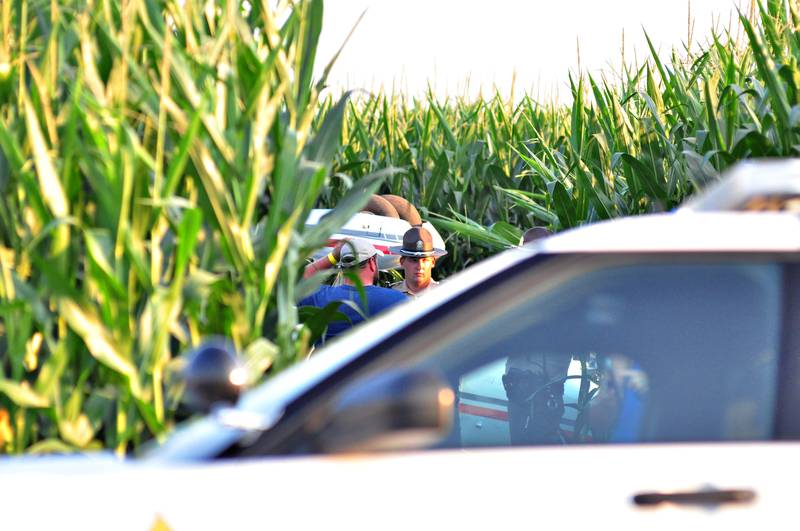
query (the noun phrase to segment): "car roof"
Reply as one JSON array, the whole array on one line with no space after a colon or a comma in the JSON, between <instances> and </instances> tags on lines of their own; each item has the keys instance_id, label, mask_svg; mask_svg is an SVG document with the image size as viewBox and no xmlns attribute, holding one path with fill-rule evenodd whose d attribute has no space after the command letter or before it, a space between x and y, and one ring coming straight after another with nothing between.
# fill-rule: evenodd
<instances>
[{"instance_id":1,"label":"car roof","mask_svg":"<svg viewBox=\"0 0 800 531\"><path fill-rule=\"evenodd\" d=\"M795 252L800 250L800 217L787 213L733 212L707 212L679 211L674 213L656 214L618 219L597 223L561 233L541 241L530 247L536 251L553 254L570 253L629 252Z\"/></svg>"},{"instance_id":2,"label":"car roof","mask_svg":"<svg viewBox=\"0 0 800 531\"><path fill-rule=\"evenodd\" d=\"M775 159L771 160L759 159L739 162L726 173L724 178L715 182L686 202L680 207L681 211L788 211L798 213L800 209L800 159Z\"/></svg>"}]
</instances>

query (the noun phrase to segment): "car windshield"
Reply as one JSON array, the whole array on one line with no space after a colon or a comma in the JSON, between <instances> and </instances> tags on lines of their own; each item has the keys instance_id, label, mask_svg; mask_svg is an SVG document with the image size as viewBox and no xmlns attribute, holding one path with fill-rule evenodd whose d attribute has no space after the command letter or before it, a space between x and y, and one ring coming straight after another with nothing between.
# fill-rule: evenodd
<instances>
[{"instance_id":1,"label":"car windshield","mask_svg":"<svg viewBox=\"0 0 800 531\"><path fill-rule=\"evenodd\" d=\"M449 442L462 446L609 442L717 441L769 439L773 433L779 354L779 332L782 303L782 267L772 264L677 263L613 267L586 274L536 296L517 295L489 309L474 323L463 326L461 333L427 354L421 365L443 372L457 391L457 426Z\"/></svg>"}]
</instances>

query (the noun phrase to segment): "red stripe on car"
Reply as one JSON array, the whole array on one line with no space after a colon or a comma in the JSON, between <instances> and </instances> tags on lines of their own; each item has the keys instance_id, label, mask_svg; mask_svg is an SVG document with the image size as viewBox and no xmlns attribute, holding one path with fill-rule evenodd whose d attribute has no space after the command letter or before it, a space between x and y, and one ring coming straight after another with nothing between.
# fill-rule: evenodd
<instances>
[{"instance_id":1,"label":"red stripe on car","mask_svg":"<svg viewBox=\"0 0 800 531\"><path fill-rule=\"evenodd\" d=\"M458 407L459 412L461 413L489 418L502 421L508 421L508 413L504 411L467 404L461 403Z\"/></svg>"}]
</instances>

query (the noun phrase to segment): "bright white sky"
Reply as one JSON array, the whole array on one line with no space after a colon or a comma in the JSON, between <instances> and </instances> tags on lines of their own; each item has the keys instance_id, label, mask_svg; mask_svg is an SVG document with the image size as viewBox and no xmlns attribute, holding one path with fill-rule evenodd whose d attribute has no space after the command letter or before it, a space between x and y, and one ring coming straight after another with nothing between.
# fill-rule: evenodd
<instances>
[{"instance_id":1,"label":"bright white sky","mask_svg":"<svg viewBox=\"0 0 800 531\"><path fill-rule=\"evenodd\" d=\"M381 86L414 95L422 95L430 81L438 94L464 94L468 79L470 95L475 96L482 85L486 93L496 84L506 96L510 89L513 71L517 73L516 92L527 91L542 98L558 93L561 100L568 99L568 73L578 69L577 40L580 44L580 69L594 73L601 69L618 69L621 61L622 34L624 29L626 62L648 54L643 27L665 58L672 47L682 48L687 40L688 4L685 0L327 0L318 59L319 71L336 52L363 10L367 12L333 69L328 84L336 90L355 88L377 91ZM748 0L692 0L691 8L694 25L693 41L706 41L715 25L720 29L728 28L732 19L737 29L734 6L741 4L744 12L749 4Z\"/></svg>"}]
</instances>

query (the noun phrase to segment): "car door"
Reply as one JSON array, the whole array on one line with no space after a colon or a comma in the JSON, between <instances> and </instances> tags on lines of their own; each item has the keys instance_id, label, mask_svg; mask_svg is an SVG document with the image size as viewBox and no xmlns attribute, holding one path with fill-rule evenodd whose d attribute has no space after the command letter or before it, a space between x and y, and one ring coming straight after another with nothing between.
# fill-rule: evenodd
<instances>
[{"instance_id":1,"label":"car door","mask_svg":"<svg viewBox=\"0 0 800 531\"><path fill-rule=\"evenodd\" d=\"M424 371L437 374L456 392L453 429L436 447L460 447L558 444L795 439L799 430L789 411L798 404L796 392L786 385L798 372L795 328L785 324L795 318L797 268L787 257L749 254L688 254L655 254L577 255L538 258L491 279L402 330L304 398L277 427L244 452L248 454L314 452L320 423L338 398L393 370Z\"/></svg>"}]
</instances>

